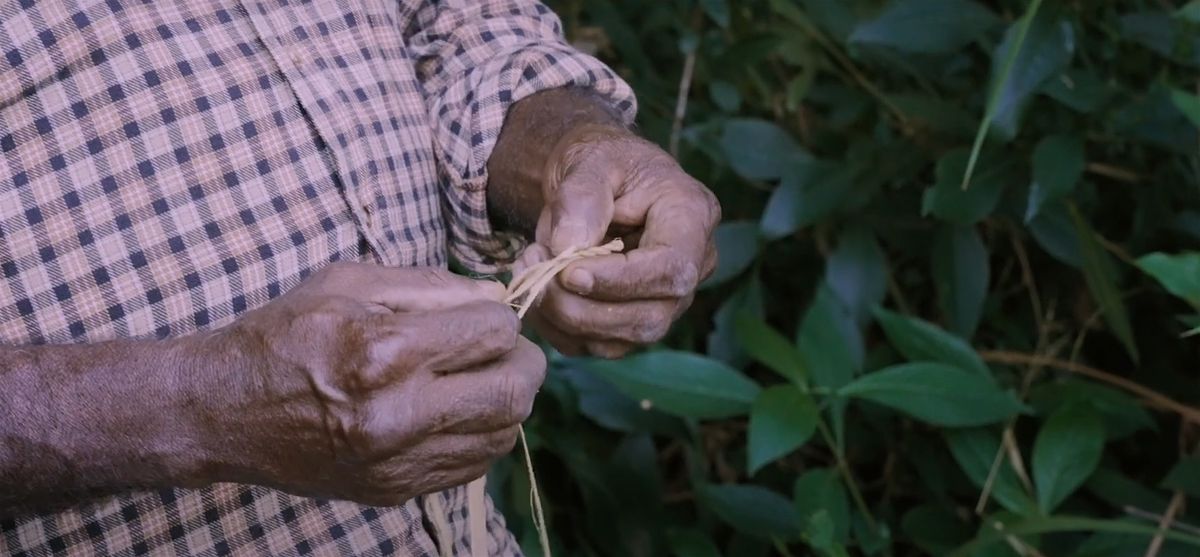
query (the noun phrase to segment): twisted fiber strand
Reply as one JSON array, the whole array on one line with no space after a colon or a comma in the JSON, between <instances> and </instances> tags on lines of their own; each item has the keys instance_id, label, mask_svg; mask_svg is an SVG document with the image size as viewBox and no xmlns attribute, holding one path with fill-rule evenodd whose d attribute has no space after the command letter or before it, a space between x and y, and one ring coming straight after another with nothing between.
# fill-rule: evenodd
<instances>
[{"instance_id":1,"label":"twisted fiber strand","mask_svg":"<svg viewBox=\"0 0 1200 557\"><path fill-rule=\"evenodd\" d=\"M624 248L624 242L618 238L606 244L582 249L570 248L552 259L532 265L518 275L509 283L504 301L515 309L519 318L523 318L552 279L569 265L582 259L622 252ZM468 511L470 543L472 557L487 557L487 539L485 497L486 475L471 482L468 486ZM543 557L552 557L542 504L525 433L522 425L519 429L519 438L530 483L530 498L534 526L538 534ZM450 557L451 548L442 547L442 557Z\"/></svg>"}]
</instances>

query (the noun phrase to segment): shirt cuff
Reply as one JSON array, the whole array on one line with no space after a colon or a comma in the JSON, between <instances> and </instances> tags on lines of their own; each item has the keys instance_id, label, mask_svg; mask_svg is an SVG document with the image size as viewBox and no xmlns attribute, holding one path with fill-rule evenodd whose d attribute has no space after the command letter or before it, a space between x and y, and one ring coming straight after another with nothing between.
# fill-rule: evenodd
<instances>
[{"instance_id":1,"label":"shirt cuff","mask_svg":"<svg viewBox=\"0 0 1200 557\"><path fill-rule=\"evenodd\" d=\"M451 82L440 96L431 100L436 136L440 145L443 186L443 215L447 225L450 255L472 272L491 274L505 269L519 254L525 242L519 234L493 230L488 216L486 189L488 181L487 162L495 146L509 106L537 92L568 86L587 88L615 108L627 125L631 125L636 114L636 99L630 87L603 63L560 42L537 41L514 46L465 71L462 78Z\"/></svg>"}]
</instances>

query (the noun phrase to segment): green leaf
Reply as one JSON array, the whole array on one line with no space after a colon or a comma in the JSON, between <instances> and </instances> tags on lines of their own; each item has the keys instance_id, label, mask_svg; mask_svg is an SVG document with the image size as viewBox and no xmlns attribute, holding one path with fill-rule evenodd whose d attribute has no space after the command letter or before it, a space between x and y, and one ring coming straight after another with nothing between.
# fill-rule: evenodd
<instances>
[{"instance_id":1,"label":"green leaf","mask_svg":"<svg viewBox=\"0 0 1200 557\"><path fill-rule=\"evenodd\" d=\"M763 292L763 285L756 273L751 273L748 279L741 283L719 306L713 317L712 330L707 336L707 355L740 369L750 361L737 337L736 330L736 321L738 316L744 313L760 319L764 313Z\"/></svg>"},{"instance_id":2,"label":"green leaf","mask_svg":"<svg viewBox=\"0 0 1200 557\"><path fill-rule=\"evenodd\" d=\"M709 485L699 485L698 492L706 507L712 510L718 517L738 531L754 537L768 539L795 540L801 536L800 518L790 501L781 495L766 488L755 485Z\"/></svg>"},{"instance_id":3,"label":"green leaf","mask_svg":"<svg viewBox=\"0 0 1200 557\"><path fill-rule=\"evenodd\" d=\"M967 526L952 510L940 505L929 503L912 508L901 519L901 529L914 543L929 555L943 555L971 539L971 533Z\"/></svg>"},{"instance_id":4,"label":"green leaf","mask_svg":"<svg viewBox=\"0 0 1200 557\"><path fill-rule=\"evenodd\" d=\"M637 400L632 399L618 390L610 383L583 369L569 367L560 371L559 375L565 378L577 395L579 412L604 428L624 432L652 432L657 434L678 437L686 437L687 431L679 418L667 415L657 410L642 408Z\"/></svg>"},{"instance_id":5,"label":"green leaf","mask_svg":"<svg viewBox=\"0 0 1200 557\"><path fill-rule=\"evenodd\" d=\"M998 22L997 18L980 4L969 0L897 0L892 2L874 19L859 24L849 36L850 42L882 46L908 52L935 53L953 52L973 41Z\"/></svg>"},{"instance_id":6,"label":"green leaf","mask_svg":"<svg viewBox=\"0 0 1200 557\"><path fill-rule=\"evenodd\" d=\"M947 444L955 460L966 475L977 488L981 488L988 482L1000 448L1000 439L997 434L984 428L962 430L953 430L946 433ZM1010 462L1004 456L992 480L991 499L1010 511L1025 515L1037 513L1037 505L1024 491Z\"/></svg>"},{"instance_id":7,"label":"green leaf","mask_svg":"<svg viewBox=\"0 0 1200 557\"><path fill-rule=\"evenodd\" d=\"M943 227L935 238L932 248L932 271L939 302L948 322L948 329L966 340L972 337L982 316L990 275L990 264L987 250L973 227L957 226Z\"/></svg>"},{"instance_id":8,"label":"green leaf","mask_svg":"<svg viewBox=\"0 0 1200 557\"><path fill-rule=\"evenodd\" d=\"M869 315L871 308L882 302L886 294L888 271L885 256L873 232L865 227L849 227L840 235L835 249L826 260L825 275L825 282L846 308L860 321L865 321Z\"/></svg>"},{"instance_id":9,"label":"green leaf","mask_svg":"<svg viewBox=\"0 0 1200 557\"><path fill-rule=\"evenodd\" d=\"M1004 524L1002 530L991 528L984 528L976 538L953 551L947 557L969 557L977 554L976 552L992 544L1003 543L1006 536L1021 536L1062 532L1109 532L1140 535L1148 541L1160 532L1156 525L1152 524L1065 516L1035 517L1024 518L1015 523ZM1167 529L1161 532L1164 539L1177 541L1195 547L1200 547L1200 537L1182 533L1173 529Z\"/></svg>"},{"instance_id":10,"label":"green leaf","mask_svg":"<svg viewBox=\"0 0 1200 557\"><path fill-rule=\"evenodd\" d=\"M721 553L708 535L699 529L690 528L683 530L672 529L666 533L673 557L721 557Z\"/></svg>"},{"instance_id":11,"label":"green leaf","mask_svg":"<svg viewBox=\"0 0 1200 557\"><path fill-rule=\"evenodd\" d=\"M798 145L789 133L777 125L765 120L741 118L727 120L723 128L720 144L730 166L742 177L753 180L771 180L781 178L790 166L804 163L811 160L811 156Z\"/></svg>"},{"instance_id":12,"label":"green leaf","mask_svg":"<svg viewBox=\"0 0 1200 557\"><path fill-rule=\"evenodd\" d=\"M961 186L961 178L966 171L968 163L968 153L961 148L949 152L939 159L935 168L935 181L934 186L925 190L922 201L922 214L932 215L949 222L964 225L974 224L992 213L996 206L1004 189L1004 182L1001 178L1001 169L997 168L981 171L970 188L964 190Z\"/></svg>"},{"instance_id":13,"label":"green leaf","mask_svg":"<svg viewBox=\"0 0 1200 557\"><path fill-rule=\"evenodd\" d=\"M876 308L874 314L879 323L893 346L910 361L933 361L947 364L991 378L991 373L977 353L961 338L949 333L933 324L923 320L903 315L881 308Z\"/></svg>"},{"instance_id":14,"label":"green leaf","mask_svg":"<svg viewBox=\"0 0 1200 557\"><path fill-rule=\"evenodd\" d=\"M715 80L709 83L709 91L710 99L720 108L728 112L736 112L740 107L742 100L738 89L736 85L730 82L722 80Z\"/></svg>"},{"instance_id":15,"label":"green leaf","mask_svg":"<svg viewBox=\"0 0 1200 557\"><path fill-rule=\"evenodd\" d=\"M1193 0L1182 7L1175 13L1174 17L1181 20L1189 22L1193 24L1200 24L1200 0Z\"/></svg>"},{"instance_id":16,"label":"green leaf","mask_svg":"<svg viewBox=\"0 0 1200 557\"><path fill-rule=\"evenodd\" d=\"M801 323L798 340L801 355L814 385L829 389L835 389L849 383L862 367L863 357L862 339L851 315L826 286L822 286L807 311Z\"/></svg>"},{"instance_id":17,"label":"green leaf","mask_svg":"<svg viewBox=\"0 0 1200 557\"><path fill-rule=\"evenodd\" d=\"M812 384L818 387L832 390L849 383L862 368L864 356L863 340L854 316L845 308L827 286L822 284L802 320L798 335L798 345ZM844 413L847 401L840 399L832 399L828 406L831 414L835 440L840 444L844 438Z\"/></svg>"},{"instance_id":18,"label":"green leaf","mask_svg":"<svg viewBox=\"0 0 1200 557\"><path fill-rule=\"evenodd\" d=\"M993 91L997 91L994 126L1007 140L1015 137L1019 128L1019 120L1032 94L1067 67L1073 56L1075 48L1075 38L1074 31L1069 22L1059 17L1057 9L1047 9L1036 14L1026 29L1024 20L1010 28L993 58ZM1000 61L1007 59L1014 47L1019 50L1007 77L1003 80L1001 73L1006 69ZM1024 33L1023 47L1017 42ZM1035 9L1032 3L1029 10Z\"/></svg>"},{"instance_id":19,"label":"green leaf","mask_svg":"<svg viewBox=\"0 0 1200 557\"><path fill-rule=\"evenodd\" d=\"M717 268L711 276L701 284L700 288L709 288L723 283L741 274L752 264L759 254L760 249L758 231L758 227L753 221L729 221L719 225L714 234L714 239L719 255Z\"/></svg>"},{"instance_id":20,"label":"green leaf","mask_svg":"<svg viewBox=\"0 0 1200 557\"><path fill-rule=\"evenodd\" d=\"M1034 24L1042 0L1032 0L1022 18L1010 27L1001 46L993 57L993 72L984 115L980 123L964 169L961 185L963 190L969 190L975 167L978 162L987 133L1000 108L1014 71L1015 64L1022 51L1030 29ZM996 61L1002 61L999 66Z\"/></svg>"},{"instance_id":21,"label":"green leaf","mask_svg":"<svg viewBox=\"0 0 1200 557\"><path fill-rule=\"evenodd\" d=\"M794 165L786 171L779 186L773 191L762 214L760 226L764 237L768 239L778 239L826 218L841 205L851 188L852 175L835 164L821 161L811 161Z\"/></svg>"},{"instance_id":22,"label":"green leaf","mask_svg":"<svg viewBox=\"0 0 1200 557\"><path fill-rule=\"evenodd\" d=\"M1000 422L1019 414L1025 408L1012 392L1001 390L990 378L941 363L923 362L897 365L861 377L838 391L843 396L867 400L896 409L922 421L945 427L970 427Z\"/></svg>"},{"instance_id":23,"label":"green leaf","mask_svg":"<svg viewBox=\"0 0 1200 557\"><path fill-rule=\"evenodd\" d=\"M1182 459L1175 465L1162 482L1162 487L1172 490L1182 492L1191 497L1200 497L1200 456L1190 456Z\"/></svg>"},{"instance_id":24,"label":"green leaf","mask_svg":"<svg viewBox=\"0 0 1200 557\"><path fill-rule=\"evenodd\" d=\"M843 544L848 540L851 515L849 498L838 474L835 470L826 468L814 468L805 471L795 482L793 492L793 501L803 524L808 524L820 513L825 513L832 523L833 527L832 537L835 542Z\"/></svg>"},{"instance_id":25,"label":"green leaf","mask_svg":"<svg viewBox=\"0 0 1200 557\"><path fill-rule=\"evenodd\" d=\"M813 435L818 419L817 408L810 397L793 386L784 385L769 388L761 392L751 409L748 433L748 474L753 475L765 465L801 446Z\"/></svg>"},{"instance_id":26,"label":"green leaf","mask_svg":"<svg viewBox=\"0 0 1200 557\"><path fill-rule=\"evenodd\" d=\"M1141 430L1155 429L1156 425L1151 415L1135 398L1123 391L1093 382L1077 379L1065 379L1060 381L1037 385L1029 392L1029 401L1038 414L1047 415L1071 404L1082 404L1090 406L1102 419L1105 432L1110 440L1122 438Z\"/></svg>"},{"instance_id":27,"label":"green leaf","mask_svg":"<svg viewBox=\"0 0 1200 557\"><path fill-rule=\"evenodd\" d=\"M1171 99L1174 104L1195 126L1200 127L1200 97L1174 88L1171 92Z\"/></svg>"},{"instance_id":28,"label":"green leaf","mask_svg":"<svg viewBox=\"0 0 1200 557\"><path fill-rule=\"evenodd\" d=\"M1123 344L1131 357L1136 362L1140 359L1124 302L1117 285L1117 280L1107 253L1103 249L1098 241L1095 233L1081 215L1076 207L1070 206L1069 211L1078 236L1080 251L1083 257L1083 270L1088 287L1093 297L1100 308L1110 328Z\"/></svg>"},{"instance_id":29,"label":"green leaf","mask_svg":"<svg viewBox=\"0 0 1200 557\"><path fill-rule=\"evenodd\" d=\"M1061 202L1045 207L1033 220L1027 223L1027 227L1039 246L1049 254L1062 263L1077 268L1082 267L1082 257L1079 247L1078 236L1065 205Z\"/></svg>"},{"instance_id":30,"label":"green leaf","mask_svg":"<svg viewBox=\"0 0 1200 557\"><path fill-rule=\"evenodd\" d=\"M705 12L715 23L724 28L729 26L730 20L730 9L727 0L700 0L700 4Z\"/></svg>"},{"instance_id":31,"label":"green leaf","mask_svg":"<svg viewBox=\"0 0 1200 557\"><path fill-rule=\"evenodd\" d=\"M1148 274L1154 277L1168 292L1185 300L1194 307L1200 309L1200 252L1189 252L1173 255L1157 252L1143 256L1137 260L1138 267Z\"/></svg>"},{"instance_id":32,"label":"green leaf","mask_svg":"<svg viewBox=\"0 0 1200 557\"><path fill-rule=\"evenodd\" d=\"M802 357L794 345L783 335L749 312L742 312L737 315L735 323L735 332L742 347L750 356L802 389L807 386L806 371Z\"/></svg>"},{"instance_id":33,"label":"green leaf","mask_svg":"<svg viewBox=\"0 0 1200 557\"><path fill-rule=\"evenodd\" d=\"M1081 69L1072 68L1066 70L1056 77L1052 78L1045 83L1041 92L1070 108L1081 113L1091 113L1096 111L1106 104L1113 95L1113 89L1092 71Z\"/></svg>"},{"instance_id":34,"label":"green leaf","mask_svg":"<svg viewBox=\"0 0 1200 557\"><path fill-rule=\"evenodd\" d=\"M1083 484L1098 466L1105 442L1105 432L1100 419L1091 407L1079 403L1067 406L1050 416L1044 424L1035 441L1032 458L1033 479L1036 486L1039 506L1042 512L1048 514Z\"/></svg>"},{"instance_id":35,"label":"green leaf","mask_svg":"<svg viewBox=\"0 0 1200 557\"><path fill-rule=\"evenodd\" d=\"M737 371L718 361L688 352L663 350L642 353L619 361L601 360L587 360L586 367L612 383L623 393L669 414L698 419L726 418L747 413L760 390L756 384Z\"/></svg>"},{"instance_id":36,"label":"green leaf","mask_svg":"<svg viewBox=\"0 0 1200 557\"><path fill-rule=\"evenodd\" d=\"M1082 140L1078 135L1049 135L1042 139L1035 148L1032 161L1033 179L1026 218L1026 223L1035 217L1046 203L1064 198L1072 192L1083 173L1085 165L1084 145Z\"/></svg>"}]
</instances>

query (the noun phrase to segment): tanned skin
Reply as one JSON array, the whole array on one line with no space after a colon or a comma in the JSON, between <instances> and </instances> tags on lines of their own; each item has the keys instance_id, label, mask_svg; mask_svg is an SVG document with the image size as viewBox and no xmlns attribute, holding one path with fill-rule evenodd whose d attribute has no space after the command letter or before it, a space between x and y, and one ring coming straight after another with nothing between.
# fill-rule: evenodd
<instances>
[{"instance_id":1,"label":"tanned skin","mask_svg":"<svg viewBox=\"0 0 1200 557\"><path fill-rule=\"evenodd\" d=\"M219 330L164 340L128 340L93 344L0 347L0 517L50 510L96 496L140 488L195 487L217 482L257 483L301 495L387 506L475 479L514 445L518 426L528 415L547 368L542 351L519 335L520 326L499 285L425 268L396 269L361 263L333 263L277 299ZM714 197L656 146L635 136L603 102L580 90L562 89L539 93L513 104L489 164L488 204L498 227L525 232L534 241L517 265L527 265L573 246L594 245L610 235L624 235L633 246L625 253L580 262L567 269L530 316L540 333L562 351L615 357L664 335L673 319L689 304L696 285L716 266L711 234L721 215Z\"/></svg>"}]
</instances>

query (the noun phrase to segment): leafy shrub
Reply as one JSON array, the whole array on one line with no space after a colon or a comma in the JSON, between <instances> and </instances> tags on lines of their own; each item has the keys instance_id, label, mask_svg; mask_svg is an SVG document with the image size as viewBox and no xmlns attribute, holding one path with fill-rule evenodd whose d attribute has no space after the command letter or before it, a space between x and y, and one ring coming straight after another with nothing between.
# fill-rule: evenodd
<instances>
[{"instance_id":1,"label":"leafy shrub","mask_svg":"<svg viewBox=\"0 0 1200 557\"><path fill-rule=\"evenodd\" d=\"M642 132L676 151L684 167L719 194L727 219L718 231L722 264L664 345L617 363L557 357L528 429L558 555L1048 555L1200 555L1199 381L1200 273L1200 1L1075 2L943 0L561 0L553 3L574 42L612 63L640 92ZM528 552L537 554L523 470L513 459L499 464L491 488Z\"/></svg>"}]
</instances>

